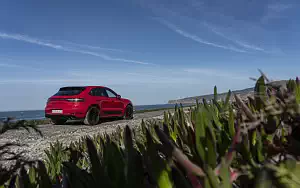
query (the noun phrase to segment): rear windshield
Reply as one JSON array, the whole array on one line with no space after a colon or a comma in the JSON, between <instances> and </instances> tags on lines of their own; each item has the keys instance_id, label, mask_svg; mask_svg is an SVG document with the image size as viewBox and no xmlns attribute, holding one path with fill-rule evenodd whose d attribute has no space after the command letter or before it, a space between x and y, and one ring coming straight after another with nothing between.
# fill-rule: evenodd
<instances>
[{"instance_id":1,"label":"rear windshield","mask_svg":"<svg viewBox=\"0 0 300 188\"><path fill-rule=\"evenodd\" d=\"M65 88L60 88L59 91L53 96L68 96L77 95L84 91L85 89L85 87L63 87Z\"/></svg>"}]
</instances>

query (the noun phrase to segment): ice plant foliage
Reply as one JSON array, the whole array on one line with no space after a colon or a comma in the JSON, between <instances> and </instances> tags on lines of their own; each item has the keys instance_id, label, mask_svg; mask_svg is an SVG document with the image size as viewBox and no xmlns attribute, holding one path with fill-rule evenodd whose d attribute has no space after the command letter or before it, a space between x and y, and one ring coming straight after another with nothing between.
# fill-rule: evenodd
<instances>
[{"instance_id":1,"label":"ice plant foliage","mask_svg":"<svg viewBox=\"0 0 300 188\"><path fill-rule=\"evenodd\" d=\"M165 113L162 121L143 122L139 128L133 130L127 126L123 129L119 128L112 134L95 135L91 137L84 137L67 147L58 142L51 145L50 150L46 151L46 158L44 162L39 161L20 165L18 169L8 175L0 177L1 185L13 187L62 187L66 188L97 187L115 188L120 187L159 187L163 188L176 187L196 188L267 187L300 187L300 168L298 160L300 153L300 85L299 80L289 80L285 86L274 86L263 73L261 77L255 81L254 95L244 99L229 91L225 100L219 100L216 86L214 90L214 98L210 101L203 100L188 109L181 106L176 106L174 111Z\"/></svg>"}]
</instances>

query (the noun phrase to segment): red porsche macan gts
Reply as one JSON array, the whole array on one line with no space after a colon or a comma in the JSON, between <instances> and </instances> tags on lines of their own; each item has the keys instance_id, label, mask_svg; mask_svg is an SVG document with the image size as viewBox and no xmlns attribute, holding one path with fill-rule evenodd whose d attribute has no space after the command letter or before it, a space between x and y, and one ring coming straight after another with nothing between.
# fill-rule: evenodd
<instances>
[{"instance_id":1,"label":"red porsche macan gts","mask_svg":"<svg viewBox=\"0 0 300 188\"><path fill-rule=\"evenodd\" d=\"M100 86L86 86L84 87L66 87L60 88L58 92L54 95L48 99L47 104L45 110L45 116L51 119L54 124L64 124L68 120L83 120L85 124L90 125L94 125L99 123L100 118L117 117L122 117L125 119L133 119L133 106L130 100L121 98L121 96L117 94L111 89L106 87Z\"/></svg>"}]
</instances>

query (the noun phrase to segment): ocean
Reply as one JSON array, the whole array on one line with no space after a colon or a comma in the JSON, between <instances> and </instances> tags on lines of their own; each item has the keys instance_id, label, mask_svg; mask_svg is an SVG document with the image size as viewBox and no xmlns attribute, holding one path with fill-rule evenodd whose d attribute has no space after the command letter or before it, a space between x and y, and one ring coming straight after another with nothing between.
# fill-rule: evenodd
<instances>
[{"instance_id":1,"label":"ocean","mask_svg":"<svg viewBox=\"0 0 300 188\"><path fill-rule=\"evenodd\" d=\"M16 119L17 120L32 120L45 119L44 112L44 110L30 110L26 111L14 111L4 112L0 112L0 121L6 120L7 117L12 117ZM137 111L144 110L159 109L170 108L174 108L175 106L175 104L158 104L156 105L140 105L134 106L134 110ZM187 105L182 105L185 106L189 106Z\"/></svg>"}]
</instances>

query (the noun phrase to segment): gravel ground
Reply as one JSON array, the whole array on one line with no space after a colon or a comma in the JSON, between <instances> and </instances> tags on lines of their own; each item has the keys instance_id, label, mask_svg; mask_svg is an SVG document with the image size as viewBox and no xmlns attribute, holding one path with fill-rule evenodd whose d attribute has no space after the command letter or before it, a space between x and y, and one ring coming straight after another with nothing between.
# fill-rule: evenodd
<instances>
[{"instance_id":1,"label":"gravel ground","mask_svg":"<svg viewBox=\"0 0 300 188\"><path fill-rule=\"evenodd\" d=\"M16 143L25 144L25 146L19 147L12 147L11 150L15 152L24 152L24 157L34 160L37 159L43 159L45 155L44 150L50 147L50 143L52 143L57 140L67 145L83 136L106 132L109 133L116 129L118 126L123 127L127 125L133 128L141 124L142 119L146 120L151 119L163 119L163 111L154 111L134 115L134 119L130 120L110 120L102 123L95 126L86 126L79 122L72 122L65 125L53 125L49 124L45 125L40 125L39 128L43 134L43 138L38 134L34 132L28 132L25 130L12 130L5 133L0 136L0 146L7 142L11 142ZM12 162L0 162L5 166L10 164Z\"/></svg>"}]
</instances>

